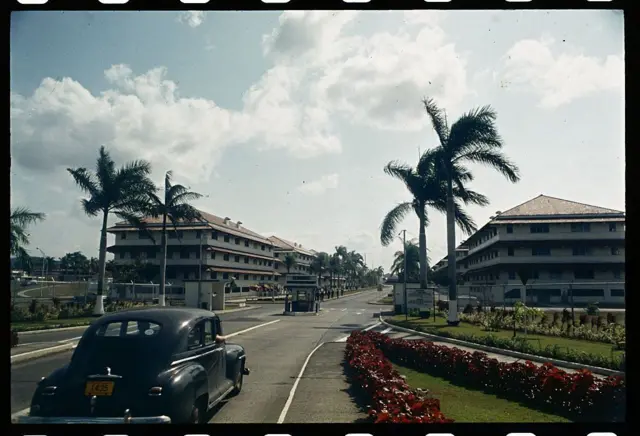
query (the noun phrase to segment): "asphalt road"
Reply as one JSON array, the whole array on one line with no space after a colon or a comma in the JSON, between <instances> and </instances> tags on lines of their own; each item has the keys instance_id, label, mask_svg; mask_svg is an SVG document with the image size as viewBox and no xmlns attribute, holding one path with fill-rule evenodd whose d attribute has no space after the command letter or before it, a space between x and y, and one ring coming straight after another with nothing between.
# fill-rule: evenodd
<instances>
[{"instance_id":1,"label":"asphalt road","mask_svg":"<svg viewBox=\"0 0 640 436\"><path fill-rule=\"evenodd\" d=\"M323 310L319 316L282 316L282 305L266 304L260 308L220 315L224 333L229 334L278 319L282 321L233 337L230 341L238 343L247 348L247 366L252 369L251 375L246 377L242 394L221 405L212 417L211 422L240 423L275 423L284 407L295 379L310 352L321 342L328 342L345 337L350 331L375 323L380 310L385 310L385 306L366 304L382 294L375 291L366 292L322 303ZM13 365L11 371L11 414L28 408L36 384L40 379L69 361L72 351ZM73 330L27 335L21 338L40 342L68 340L81 335L83 330Z\"/></svg>"}]
</instances>

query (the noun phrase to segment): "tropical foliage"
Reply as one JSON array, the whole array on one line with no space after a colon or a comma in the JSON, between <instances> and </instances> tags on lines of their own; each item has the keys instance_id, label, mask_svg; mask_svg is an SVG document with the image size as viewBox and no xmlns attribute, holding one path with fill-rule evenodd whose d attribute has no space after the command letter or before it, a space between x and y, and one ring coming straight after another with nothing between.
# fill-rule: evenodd
<instances>
[{"instance_id":1,"label":"tropical foliage","mask_svg":"<svg viewBox=\"0 0 640 436\"><path fill-rule=\"evenodd\" d=\"M107 227L109 215L113 214L122 219L134 224L140 222L140 215L148 195L157 189L149 177L151 170L151 164L142 160L127 163L118 169L109 152L102 146L99 151L95 172L83 168L67 169L78 186L88 197L81 201L84 212L91 217L99 216L102 221L100 235L98 269L98 278L97 295L104 295L104 290L107 243ZM101 314L105 311L101 306L102 299L98 297L95 309L96 314Z\"/></svg>"},{"instance_id":2,"label":"tropical foliage","mask_svg":"<svg viewBox=\"0 0 640 436\"><path fill-rule=\"evenodd\" d=\"M29 244L29 235L27 232L27 228L31 225L35 224L45 219L45 214L41 213L33 212L29 209L24 207L17 207L10 210L10 255L17 256L17 257L24 256L26 253L25 249Z\"/></svg>"},{"instance_id":3,"label":"tropical foliage","mask_svg":"<svg viewBox=\"0 0 640 436\"><path fill-rule=\"evenodd\" d=\"M392 274L397 275L399 280L403 282L405 275L405 251L406 253L407 282L414 282L419 280L420 262L419 247L414 243L410 241L406 241L405 250L397 251L394 256L394 260L390 271Z\"/></svg>"},{"instance_id":4,"label":"tropical foliage","mask_svg":"<svg viewBox=\"0 0 640 436\"><path fill-rule=\"evenodd\" d=\"M496 126L497 113L489 106L476 108L464 114L449 126L445 112L439 108L433 99L423 99L423 105L440 143L435 149L427 150L421 158L417 168L418 174L434 174L435 178L445 183L446 193L447 239L449 283L449 300L455 304L457 294L455 248L455 224L458 214L456 189L459 193L469 192L465 184L473 180L473 175L464 165L476 163L493 168L506 177L509 181L514 183L520 180L519 171L516 165L508 159L502 151L503 143ZM457 323L457 310L453 309L450 313L450 322Z\"/></svg>"},{"instance_id":5,"label":"tropical foliage","mask_svg":"<svg viewBox=\"0 0 640 436\"><path fill-rule=\"evenodd\" d=\"M154 218L160 218L162 223L161 234L161 248L162 252L160 270L160 287L159 291L160 299L160 305L165 305L166 277L167 239L168 226L170 226L178 237L178 226L182 223L194 222L203 220L202 214L193 206L189 203L202 197L201 194L189 191L187 187L179 184L173 184L171 170L165 174L164 191L163 199L155 194L155 189L147 191L147 196L148 200L143 208L144 216ZM136 219L144 229L145 224Z\"/></svg>"}]
</instances>

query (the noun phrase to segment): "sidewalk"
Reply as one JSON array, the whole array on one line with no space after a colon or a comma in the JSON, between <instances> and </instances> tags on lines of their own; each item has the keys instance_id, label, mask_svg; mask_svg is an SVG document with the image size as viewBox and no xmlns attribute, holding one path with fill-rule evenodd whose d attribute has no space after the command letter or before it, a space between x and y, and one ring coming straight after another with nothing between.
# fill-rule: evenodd
<instances>
[{"instance_id":1,"label":"sidewalk","mask_svg":"<svg viewBox=\"0 0 640 436\"><path fill-rule=\"evenodd\" d=\"M357 405L351 393L353 388L345 377L343 363L346 343L326 343L315 352L311 358L300 381L284 423L354 423L367 418L367 413Z\"/></svg>"}]
</instances>

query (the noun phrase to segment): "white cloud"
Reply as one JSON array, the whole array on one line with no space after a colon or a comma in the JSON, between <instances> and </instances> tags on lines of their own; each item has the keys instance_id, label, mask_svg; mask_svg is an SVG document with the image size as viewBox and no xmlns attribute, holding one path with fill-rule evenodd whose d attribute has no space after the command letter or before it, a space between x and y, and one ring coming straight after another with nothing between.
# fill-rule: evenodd
<instances>
[{"instance_id":1,"label":"white cloud","mask_svg":"<svg viewBox=\"0 0 640 436\"><path fill-rule=\"evenodd\" d=\"M540 95L540 106L548 108L554 108L570 102L576 99L590 95L598 91L620 88L624 85L624 60L619 56L611 55L603 59L587 56L580 53L564 53L553 55L554 39L544 38L539 40L528 39L519 41L511 47L505 55L502 79L507 86L514 84L527 84Z\"/></svg>"},{"instance_id":2,"label":"white cloud","mask_svg":"<svg viewBox=\"0 0 640 436\"><path fill-rule=\"evenodd\" d=\"M339 175L334 173L334 174L323 175L320 179L314 181L308 182L304 182L296 189L300 192L305 194L318 195L325 193L328 190L337 188L339 183Z\"/></svg>"},{"instance_id":3,"label":"white cloud","mask_svg":"<svg viewBox=\"0 0 640 436\"><path fill-rule=\"evenodd\" d=\"M323 120L327 118L326 113L344 117L351 121L381 129L420 130L428 124L420 104L420 98L425 95L436 97L442 105L453 109L468 94L465 62L457 52L453 44L447 42L444 31L439 25L442 13L406 13L404 21L409 24L394 32L380 32L367 36L349 33L361 12L294 11L281 14L278 28L263 38L264 54L275 60L280 81L274 84L267 82L255 85L254 92L267 92L266 88L274 86L281 98L290 101L294 94L300 102L298 108L311 105ZM281 119L273 111L270 116ZM326 123L317 123L324 128Z\"/></svg>"},{"instance_id":4,"label":"white cloud","mask_svg":"<svg viewBox=\"0 0 640 436\"><path fill-rule=\"evenodd\" d=\"M204 22L206 15L206 11L185 11L180 13L179 14L177 20L182 23L187 25L193 28L200 26Z\"/></svg>"}]
</instances>

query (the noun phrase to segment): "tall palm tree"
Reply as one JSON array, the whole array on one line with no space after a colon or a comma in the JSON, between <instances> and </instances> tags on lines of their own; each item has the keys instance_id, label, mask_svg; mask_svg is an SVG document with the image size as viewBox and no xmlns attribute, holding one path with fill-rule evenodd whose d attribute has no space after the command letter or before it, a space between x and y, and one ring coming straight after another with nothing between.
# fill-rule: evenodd
<instances>
[{"instance_id":1,"label":"tall palm tree","mask_svg":"<svg viewBox=\"0 0 640 436\"><path fill-rule=\"evenodd\" d=\"M17 207L10 210L10 255L18 256L20 253L20 248L23 248L29 245L29 235L26 231L27 227L45 219L45 214L30 211L28 208L22 207Z\"/></svg>"},{"instance_id":2,"label":"tall palm tree","mask_svg":"<svg viewBox=\"0 0 640 436\"><path fill-rule=\"evenodd\" d=\"M497 113L490 105L476 108L464 114L449 127L445 112L439 108L433 99L423 99L423 105L439 140L439 145L436 149L437 159L436 170L446 181L447 246L448 250L449 294L449 324L458 324L456 266L455 251L456 247L455 234L455 188L462 192L466 190L464 183L473 178L463 164L477 163L494 168L514 184L520 180L519 169L502 151L503 143L496 126ZM434 159L432 150L426 153L425 164L430 167ZM459 176L467 173L467 178Z\"/></svg>"},{"instance_id":3,"label":"tall palm tree","mask_svg":"<svg viewBox=\"0 0 640 436\"><path fill-rule=\"evenodd\" d=\"M17 259L19 263L21 268L27 275L31 275L33 267L32 259L24 247L19 247L17 253Z\"/></svg>"},{"instance_id":4,"label":"tall palm tree","mask_svg":"<svg viewBox=\"0 0 640 436\"><path fill-rule=\"evenodd\" d=\"M139 213L146 195L156 189L149 177L151 170L151 164L141 160L128 163L118 169L110 154L109 154L103 145L98 152L95 174L85 168L67 169L82 192L87 193L89 197L82 200L82 206L85 213L89 216L93 217L101 215L102 221L100 234L97 296L94 311L95 316L104 314L103 299L107 244L107 227L109 214L113 214L122 219L134 224L139 223Z\"/></svg>"},{"instance_id":5,"label":"tall palm tree","mask_svg":"<svg viewBox=\"0 0 640 436\"><path fill-rule=\"evenodd\" d=\"M434 153L425 153L425 159L421 166L414 168L408 165L394 161L389 163L383 170L388 174L404 183L412 197L412 201L403 202L394 207L384 218L381 228L381 243L387 247L395 238L398 225L411 210L415 212L419 220L420 285L423 289L427 287L427 254L426 227L429 222L427 207L430 207L445 214L447 205L446 188L446 182L436 168L436 159L438 155ZM474 191L454 189L454 208L455 220L465 233L471 233L476 230L476 226L472 218L463 211L460 202L487 205L488 201L485 196ZM460 177L466 180L471 176L461 172Z\"/></svg>"},{"instance_id":6,"label":"tall palm tree","mask_svg":"<svg viewBox=\"0 0 640 436\"><path fill-rule=\"evenodd\" d=\"M415 280L420 277L420 249L414 242L408 241L406 242L405 250L398 251L394 254L394 259L389 273L397 275L399 280L403 280L406 273L407 280L408 281ZM406 272L405 271L405 252L406 250Z\"/></svg>"},{"instance_id":7,"label":"tall palm tree","mask_svg":"<svg viewBox=\"0 0 640 436\"><path fill-rule=\"evenodd\" d=\"M189 203L202 197L199 193L189 191L187 187L177 184L172 184L172 172L168 171L165 175L164 192L164 198L160 198L152 191L148 193L148 202L145 208L145 215L155 218L162 218L161 238L162 254L161 258L160 275L159 306L165 306L166 277L167 245L167 226L172 225L174 231L177 233L177 229L180 222L187 223L204 220L201 213L193 206Z\"/></svg>"},{"instance_id":8,"label":"tall palm tree","mask_svg":"<svg viewBox=\"0 0 640 436\"><path fill-rule=\"evenodd\" d=\"M318 285L322 285L322 279L323 275L327 270L329 266L329 255L324 252L318 252L314 258L311 264L311 270L317 275L318 279Z\"/></svg>"},{"instance_id":9,"label":"tall palm tree","mask_svg":"<svg viewBox=\"0 0 640 436\"><path fill-rule=\"evenodd\" d=\"M290 274L290 270L296 265L297 261L295 255L291 253L287 253L283 259L284 265L287 269L287 274Z\"/></svg>"}]
</instances>

